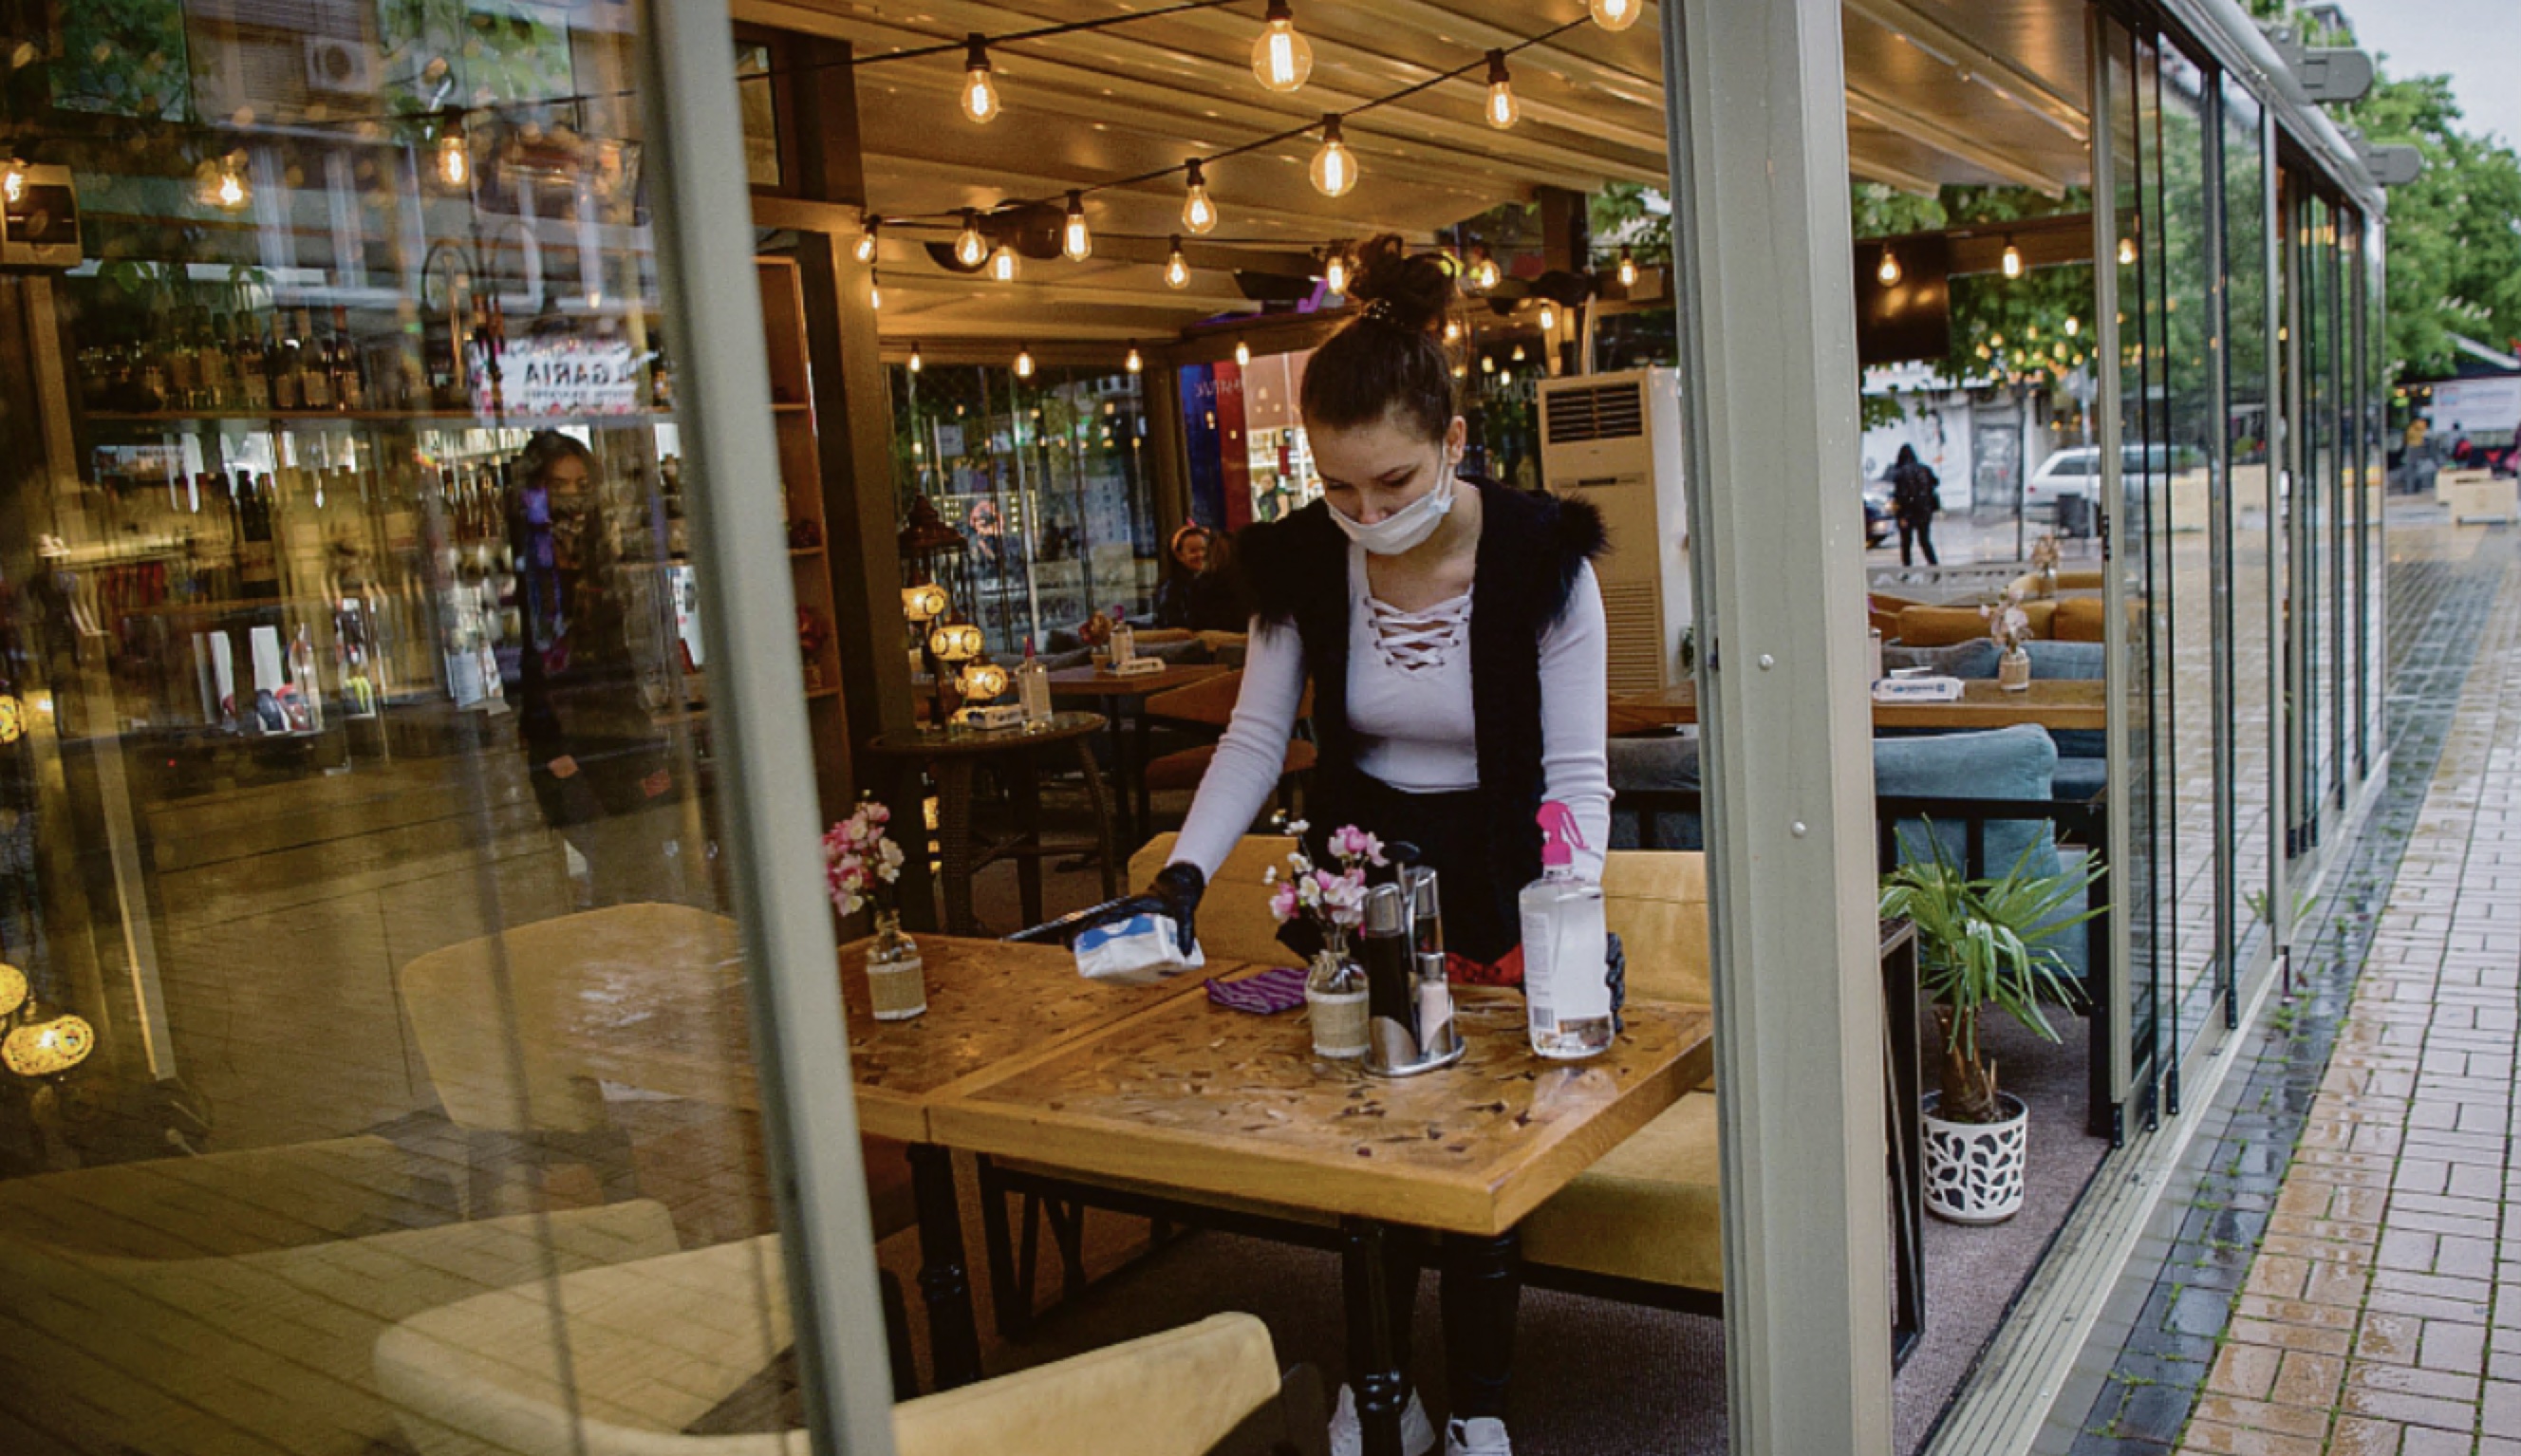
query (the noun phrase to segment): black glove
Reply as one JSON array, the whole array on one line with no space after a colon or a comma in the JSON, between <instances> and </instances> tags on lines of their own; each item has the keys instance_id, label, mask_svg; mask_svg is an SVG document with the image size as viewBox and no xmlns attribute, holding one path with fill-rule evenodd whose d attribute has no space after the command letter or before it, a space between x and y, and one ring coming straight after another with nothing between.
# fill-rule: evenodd
<instances>
[{"instance_id":1,"label":"black glove","mask_svg":"<svg viewBox=\"0 0 2521 1456\"><path fill-rule=\"evenodd\" d=\"M1178 929L1180 950L1186 957L1196 946L1195 914L1205 890L1205 876L1195 865L1176 860L1159 872L1146 891L1112 902L1072 929L1072 935L1099 926L1122 922L1139 914L1160 914L1172 918Z\"/></svg>"},{"instance_id":2,"label":"black glove","mask_svg":"<svg viewBox=\"0 0 2521 1456\"><path fill-rule=\"evenodd\" d=\"M1625 1032L1625 1022L1620 1013L1625 1004L1626 995L1625 973L1625 948L1621 937L1616 932L1607 934L1606 971L1606 982L1610 990L1615 1032Z\"/></svg>"}]
</instances>

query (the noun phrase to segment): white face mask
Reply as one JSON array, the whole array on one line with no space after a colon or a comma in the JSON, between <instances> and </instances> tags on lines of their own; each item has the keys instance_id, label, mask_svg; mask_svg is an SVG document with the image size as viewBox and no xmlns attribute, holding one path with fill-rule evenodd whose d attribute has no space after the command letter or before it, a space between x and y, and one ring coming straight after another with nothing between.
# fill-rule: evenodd
<instances>
[{"instance_id":1,"label":"white face mask","mask_svg":"<svg viewBox=\"0 0 2521 1456\"><path fill-rule=\"evenodd\" d=\"M1404 554L1429 538L1450 513L1456 494L1454 468L1449 458L1440 460L1439 482L1416 500L1371 524L1359 522L1326 503L1328 514L1341 530L1371 555L1394 556Z\"/></svg>"}]
</instances>

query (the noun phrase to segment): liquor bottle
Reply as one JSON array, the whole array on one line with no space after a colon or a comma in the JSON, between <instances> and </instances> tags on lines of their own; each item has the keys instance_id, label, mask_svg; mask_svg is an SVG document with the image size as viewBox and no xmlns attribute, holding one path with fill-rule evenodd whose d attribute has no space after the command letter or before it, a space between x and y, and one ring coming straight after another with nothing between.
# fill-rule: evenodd
<instances>
[{"instance_id":1,"label":"liquor bottle","mask_svg":"<svg viewBox=\"0 0 2521 1456\"><path fill-rule=\"evenodd\" d=\"M315 337L308 311L301 307L296 313L296 329L298 347L294 361L298 377L298 387L303 408L312 411L331 411L334 407L330 372L323 357L321 345Z\"/></svg>"},{"instance_id":2,"label":"liquor bottle","mask_svg":"<svg viewBox=\"0 0 2521 1456\"><path fill-rule=\"evenodd\" d=\"M210 318L203 332L199 353L199 368L204 408L223 412L235 407L234 387L229 365L230 326L226 313L218 313Z\"/></svg>"},{"instance_id":3,"label":"liquor bottle","mask_svg":"<svg viewBox=\"0 0 2521 1456\"><path fill-rule=\"evenodd\" d=\"M364 365L350 331L346 307L337 304L333 311L333 342L332 346L333 387L338 409L344 411L356 411L366 408L367 384Z\"/></svg>"},{"instance_id":4,"label":"liquor bottle","mask_svg":"<svg viewBox=\"0 0 2521 1456\"><path fill-rule=\"evenodd\" d=\"M316 657L303 622L298 625L288 660L293 698L290 708L291 726L298 731L320 732L323 727L323 696Z\"/></svg>"},{"instance_id":5,"label":"liquor bottle","mask_svg":"<svg viewBox=\"0 0 2521 1456\"><path fill-rule=\"evenodd\" d=\"M265 337L264 360L271 405L275 411L292 412L304 408L304 398L299 387L298 360L299 346L296 339L288 337L285 317L276 313Z\"/></svg>"},{"instance_id":6,"label":"liquor bottle","mask_svg":"<svg viewBox=\"0 0 2521 1456\"><path fill-rule=\"evenodd\" d=\"M1018 701L1025 723L1030 727L1045 723L1054 715L1047 668L1036 656L1033 639L1029 636L1024 640L1024 659L1015 671Z\"/></svg>"},{"instance_id":7,"label":"liquor bottle","mask_svg":"<svg viewBox=\"0 0 2521 1456\"><path fill-rule=\"evenodd\" d=\"M163 360L163 387L160 392L168 409L189 410L197 407L199 387L198 356L191 335L189 309L176 309L166 328Z\"/></svg>"},{"instance_id":8,"label":"liquor bottle","mask_svg":"<svg viewBox=\"0 0 2521 1456\"><path fill-rule=\"evenodd\" d=\"M1607 938L1603 891L1598 884L1576 875L1572 851L1582 844L1571 810L1554 799L1542 805L1537 816L1543 837L1543 875L1520 891L1519 902L1530 1042L1536 1055L1566 1061L1596 1055L1612 1045L1615 1022L1607 977Z\"/></svg>"},{"instance_id":9,"label":"liquor bottle","mask_svg":"<svg viewBox=\"0 0 2521 1456\"><path fill-rule=\"evenodd\" d=\"M251 472L238 472L242 523L241 576L245 596L265 599L279 594L276 553L273 540L272 478L267 473L256 478Z\"/></svg>"},{"instance_id":10,"label":"liquor bottle","mask_svg":"<svg viewBox=\"0 0 2521 1456\"><path fill-rule=\"evenodd\" d=\"M240 320L232 341L231 357L232 373L235 380L239 409L252 413L267 413L272 407L269 378L265 370L264 350L251 318Z\"/></svg>"}]
</instances>

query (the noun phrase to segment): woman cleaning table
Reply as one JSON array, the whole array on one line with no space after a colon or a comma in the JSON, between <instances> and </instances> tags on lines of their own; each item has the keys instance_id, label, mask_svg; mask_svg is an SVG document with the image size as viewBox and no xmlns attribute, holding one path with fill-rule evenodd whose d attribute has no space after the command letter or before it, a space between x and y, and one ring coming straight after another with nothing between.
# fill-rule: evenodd
<instances>
[{"instance_id":1,"label":"woman cleaning table","mask_svg":"<svg viewBox=\"0 0 2521 1456\"><path fill-rule=\"evenodd\" d=\"M1204 887L1273 793L1307 677L1312 681L1319 765L1308 807L1315 840L1346 824L1415 846L1441 876L1446 940L1455 980L1514 986L1522 981L1517 893L1543 871L1537 810L1548 799L1571 809L1584 844L1575 868L1597 879L1609 829L1605 614L1590 560L1607 545L1598 511L1581 500L1531 493L1458 474L1468 431L1455 403L1453 358L1440 332L1455 294L1448 260L1407 255L1397 237L1370 243L1351 294L1362 309L1311 356L1299 400L1324 496L1278 522L1247 527L1235 540L1255 611L1239 702L1154 895L1188 929ZM1507 1456L1503 1379L1454 1371L1447 1456ZM1344 1387L1332 1432L1335 1453L1359 1449L1352 1392ZM1435 1440L1413 1392L1403 1425L1411 1456Z\"/></svg>"}]
</instances>

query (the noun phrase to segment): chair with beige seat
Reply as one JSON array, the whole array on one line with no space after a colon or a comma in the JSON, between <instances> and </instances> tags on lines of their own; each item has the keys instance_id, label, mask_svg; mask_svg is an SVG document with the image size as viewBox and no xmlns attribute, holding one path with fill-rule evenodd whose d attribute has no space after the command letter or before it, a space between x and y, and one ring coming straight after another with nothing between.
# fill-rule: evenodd
<instances>
[{"instance_id":1,"label":"chair with beige seat","mask_svg":"<svg viewBox=\"0 0 2521 1456\"><path fill-rule=\"evenodd\" d=\"M462 1301L407 1319L375 1342L376 1374L418 1456L805 1456L808 1433L792 1429L710 1435L685 1433L778 1360L794 1340L776 1235L561 1278ZM1196 1324L894 1406L894 1445L901 1456L1198 1456L1278 1398L1282 1386L1266 1327L1249 1314L1221 1314Z\"/></svg>"}]
</instances>

